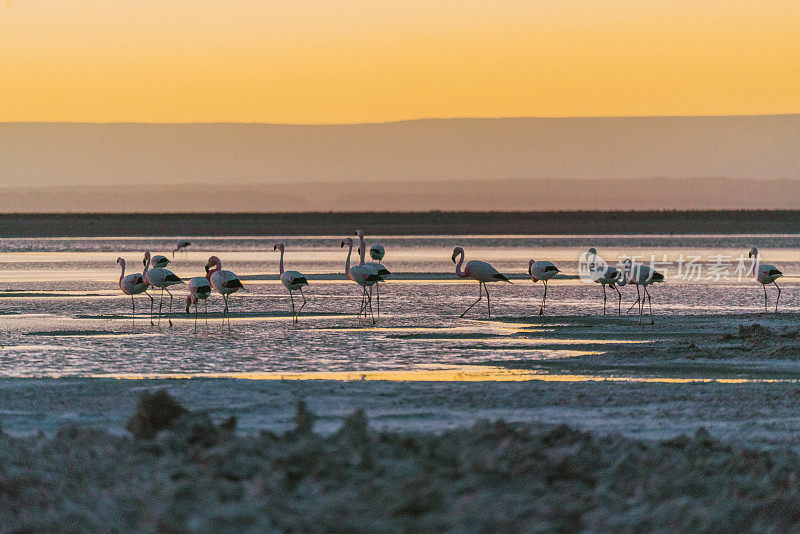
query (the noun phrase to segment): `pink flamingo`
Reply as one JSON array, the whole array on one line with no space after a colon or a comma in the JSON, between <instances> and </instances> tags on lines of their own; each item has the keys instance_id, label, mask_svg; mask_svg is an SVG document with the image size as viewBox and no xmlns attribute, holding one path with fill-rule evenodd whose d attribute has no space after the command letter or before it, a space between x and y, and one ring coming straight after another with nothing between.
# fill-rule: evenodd
<instances>
[{"instance_id":1,"label":"pink flamingo","mask_svg":"<svg viewBox=\"0 0 800 534\"><path fill-rule=\"evenodd\" d=\"M488 263L474 260L467 262L463 272L461 269L465 254L463 248L455 246L451 259L453 263L456 263L456 258L461 256L456 266L456 273L459 278L471 278L479 281L479 298L464 311L459 317L462 317L475 305L482 299L483 290L486 292L488 313L491 317L491 310L490 299L486 283L502 281L511 283L509 279L504 275L500 273L492 266Z\"/></svg>"},{"instance_id":2,"label":"pink flamingo","mask_svg":"<svg viewBox=\"0 0 800 534\"><path fill-rule=\"evenodd\" d=\"M371 299L368 294L366 288L371 286L383 280L373 269L365 265L360 265L351 267L351 257L353 245L353 239L348 237L340 243L342 249L346 244L349 248L345 266L345 273L348 278L361 286L363 292L362 299L362 304L358 314L359 318L363 309L366 318L367 308L369 309L373 324L376 322L372 312Z\"/></svg>"},{"instance_id":3,"label":"pink flamingo","mask_svg":"<svg viewBox=\"0 0 800 534\"><path fill-rule=\"evenodd\" d=\"M639 324L642 323L643 308L646 298L649 306L651 325L654 324L651 298L647 286L653 283L662 282L666 281L663 275L649 266L638 264L634 265L630 259L626 259L623 264L623 274L626 282L635 285L637 289L637 300L634 304L639 304ZM640 296L639 286L643 287L644 295Z\"/></svg>"},{"instance_id":4,"label":"pink flamingo","mask_svg":"<svg viewBox=\"0 0 800 534\"><path fill-rule=\"evenodd\" d=\"M307 278L301 273L297 271L284 271L284 255L285 247L283 243L274 244L274 251L278 249L281 253L279 267L280 280L289 292L290 296L291 310L294 324L299 322L298 316L306 304L306 299L301 288L308 285ZM293 291L298 289L302 298L302 304L295 313L295 305L293 299Z\"/></svg>"},{"instance_id":5,"label":"pink flamingo","mask_svg":"<svg viewBox=\"0 0 800 534\"><path fill-rule=\"evenodd\" d=\"M536 261L533 259L529 260L528 272L533 282L543 281L544 287L544 294L542 304L540 308L539 315L543 315L546 301L548 281L557 275L559 270L552 262L545 260Z\"/></svg>"},{"instance_id":6,"label":"pink flamingo","mask_svg":"<svg viewBox=\"0 0 800 534\"><path fill-rule=\"evenodd\" d=\"M169 325L172 326L171 316L172 310L173 296L167 287L184 283L181 279L171 271L160 267L155 267L148 269L148 263L150 263L150 253L146 252L144 257L145 267L142 276L144 281L150 286L162 289L161 290L158 322L159 326L163 307L163 293L166 290L170 297L168 320ZM151 304L151 325L152 323L152 302Z\"/></svg>"},{"instance_id":7,"label":"pink flamingo","mask_svg":"<svg viewBox=\"0 0 800 534\"><path fill-rule=\"evenodd\" d=\"M131 296L132 312L132 321L135 321L135 308L134 295L143 293L150 297L152 306L153 297L147 293L148 284L144 280L142 274L137 273L133 274L125 275L126 263L124 259L122 257L117 258L117 262L121 267L121 273L119 281L119 286L123 293Z\"/></svg>"},{"instance_id":8,"label":"pink flamingo","mask_svg":"<svg viewBox=\"0 0 800 534\"><path fill-rule=\"evenodd\" d=\"M217 256L211 256L208 261L206 267L206 278L210 283L223 297L224 302L223 319L223 329L226 315L228 318L228 325L230 329L230 321L228 303L228 295L229 295L243 288L243 286L237 275L230 271L222 270L221 262Z\"/></svg>"},{"instance_id":9,"label":"pink flamingo","mask_svg":"<svg viewBox=\"0 0 800 534\"><path fill-rule=\"evenodd\" d=\"M764 291L764 299L765 313L767 310L767 300L766 285L773 284L778 291L775 308L775 314L778 310L778 305L781 293L781 288L777 285L776 280L783 275L781 271L771 264L761 264L758 259L758 249L754 246L749 253L749 257L754 258L751 268L755 275L756 281L762 284Z\"/></svg>"},{"instance_id":10,"label":"pink flamingo","mask_svg":"<svg viewBox=\"0 0 800 534\"><path fill-rule=\"evenodd\" d=\"M212 288L209 281L205 277L200 276L189 279L188 286L189 293L186 298L186 313L189 314L190 307L193 303L195 310L195 332L197 329L198 305L199 300L203 300L205 309L206 323L208 322L207 305L207 298L211 295Z\"/></svg>"},{"instance_id":11,"label":"pink flamingo","mask_svg":"<svg viewBox=\"0 0 800 534\"><path fill-rule=\"evenodd\" d=\"M356 235L359 237L360 243L358 251L360 256L360 263L359 265L368 267L374 270L375 274L381 277L381 282L385 281L385 277L391 274L389 270L379 262L374 261L369 263L365 263L365 257L366 249L364 241L364 233L361 229L356 230ZM376 304L378 316L380 318L380 303L379 294L380 282L375 284L376 292ZM371 297L371 285L370 287L370 299Z\"/></svg>"}]
</instances>

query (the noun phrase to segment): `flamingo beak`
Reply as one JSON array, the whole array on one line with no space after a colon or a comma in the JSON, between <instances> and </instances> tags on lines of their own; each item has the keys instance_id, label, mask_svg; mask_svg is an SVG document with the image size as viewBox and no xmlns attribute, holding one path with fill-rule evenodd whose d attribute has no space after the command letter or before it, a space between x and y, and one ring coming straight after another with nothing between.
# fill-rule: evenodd
<instances>
[{"instance_id":1,"label":"flamingo beak","mask_svg":"<svg viewBox=\"0 0 800 534\"><path fill-rule=\"evenodd\" d=\"M342 241L340 245L340 248L343 248L345 245L345 241Z\"/></svg>"},{"instance_id":2,"label":"flamingo beak","mask_svg":"<svg viewBox=\"0 0 800 534\"><path fill-rule=\"evenodd\" d=\"M454 264L456 261L456 257L454 254L451 258L451 260Z\"/></svg>"},{"instance_id":3,"label":"flamingo beak","mask_svg":"<svg viewBox=\"0 0 800 534\"><path fill-rule=\"evenodd\" d=\"M277 250L278 246L279 245L275 244L273 250L273 251Z\"/></svg>"},{"instance_id":4,"label":"flamingo beak","mask_svg":"<svg viewBox=\"0 0 800 534\"><path fill-rule=\"evenodd\" d=\"M528 274L531 275L532 275L532 268L531 264L529 264L528 269Z\"/></svg>"}]
</instances>

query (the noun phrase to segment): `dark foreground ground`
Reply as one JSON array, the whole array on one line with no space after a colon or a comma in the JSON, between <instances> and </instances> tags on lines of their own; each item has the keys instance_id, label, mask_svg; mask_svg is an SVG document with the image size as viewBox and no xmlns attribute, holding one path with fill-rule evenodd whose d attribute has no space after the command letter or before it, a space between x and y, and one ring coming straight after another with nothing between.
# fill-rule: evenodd
<instances>
[{"instance_id":1,"label":"dark foreground ground","mask_svg":"<svg viewBox=\"0 0 800 534\"><path fill-rule=\"evenodd\" d=\"M176 213L118 214L0 214L0 237L130 236L133 227L137 236L186 236L199 234L214 236L287 235L349 235L354 227L367 227L372 235L483 235L594 234L753 233L755 227L771 233L795 233L800 225L800 211L640 211L478 212L369 212L347 213L320 212L304 213L205 213L183 214Z\"/></svg>"},{"instance_id":2,"label":"dark foreground ground","mask_svg":"<svg viewBox=\"0 0 800 534\"><path fill-rule=\"evenodd\" d=\"M641 531L660 530L707 531L786 531L800 527L800 456L787 450L758 451L721 443L701 428L693 434L660 441L635 440L617 435L598 436L563 425L512 425L502 421L485 422L440 433L375 431L361 411L353 412L333 434L320 435L313 430L314 416L298 403L294 429L278 434L269 431L237 436L233 418L215 425L206 414L186 411L165 395L146 396L127 425L131 435L113 435L104 431L68 426L51 436L16 438L0 432L0 530L7 532L64 531L137 531L192 532L226 531L351 532Z\"/></svg>"}]
</instances>

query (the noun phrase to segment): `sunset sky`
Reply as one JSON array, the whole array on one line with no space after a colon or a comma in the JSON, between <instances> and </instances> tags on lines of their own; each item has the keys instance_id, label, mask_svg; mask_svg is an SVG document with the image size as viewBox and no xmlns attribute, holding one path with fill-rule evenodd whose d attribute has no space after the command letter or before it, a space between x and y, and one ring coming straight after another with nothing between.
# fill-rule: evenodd
<instances>
[{"instance_id":1,"label":"sunset sky","mask_svg":"<svg viewBox=\"0 0 800 534\"><path fill-rule=\"evenodd\" d=\"M141 0L0 0L0 121L353 123L436 117L678 115L800 113L800 1L694 0L643 1L511 0L496 2L469 0L362 0L234 1Z\"/></svg>"}]
</instances>

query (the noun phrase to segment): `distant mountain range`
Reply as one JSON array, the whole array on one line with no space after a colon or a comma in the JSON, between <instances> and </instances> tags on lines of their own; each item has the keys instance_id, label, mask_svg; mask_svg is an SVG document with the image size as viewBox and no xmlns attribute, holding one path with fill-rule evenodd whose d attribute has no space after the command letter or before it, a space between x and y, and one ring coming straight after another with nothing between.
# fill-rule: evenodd
<instances>
[{"instance_id":1,"label":"distant mountain range","mask_svg":"<svg viewBox=\"0 0 800 534\"><path fill-rule=\"evenodd\" d=\"M707 117L449 119L350 125L0 123L0 210L7 212L88 211L275 211L432 210L685 209L800 208L800 115Z\"/></svg>"},{"instance_id":2,"label":"distant mountain range","mask_svg":"<svg viewBox=\"0 0 800 534\"><path fill-rule=\"evenodd\" d=\"M423 181L411 183L338 183L281 185L168 185L156 188L145 186L83 186L39 188L0 188L0 211L7 213L25 212L190 212L402 211L455 210L503 211L577 210L746 209L800 209L800 180L749 181L718 178L699 179L571 180L520 179L501 181Z\"/></svg>"}]
</instances>

